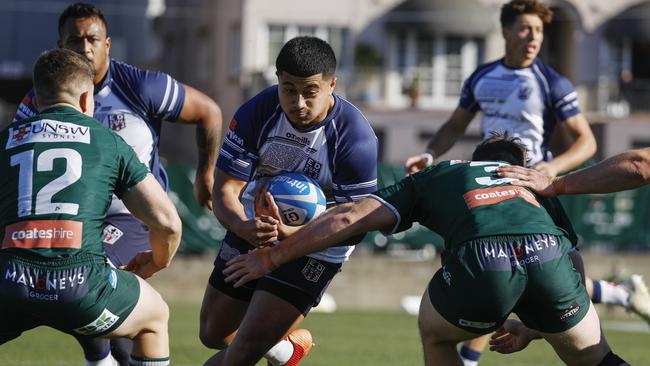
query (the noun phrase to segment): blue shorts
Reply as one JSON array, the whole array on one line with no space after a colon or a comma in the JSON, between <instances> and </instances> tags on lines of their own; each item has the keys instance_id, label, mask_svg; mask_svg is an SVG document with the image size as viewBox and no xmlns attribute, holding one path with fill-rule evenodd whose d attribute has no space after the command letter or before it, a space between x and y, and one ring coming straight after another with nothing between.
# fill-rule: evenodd
<instances>
[{"instance_id":1,"label":"blue shorts","mask_svg":"<svg viewBox=\"0 0 650 366\"><path fill-rule=\"evenodd\" d=\"M133 216L129 214L122 214L108 217L104 220L103 238L103 245L106 255L115 266L126 265L137 253L151 249L149 238L149 229L144 223Z\"/></svg>"},{"instance_id":2,"label":"blue shorts","mask_svg":"<svg viewBox=\"0 0 650 366\"><path fill-rule=\"evenodd\" d=\"M247 283L241 287L235 288L230 284L224 282L225 277L222 272L226 267L227 262L238 255L246 253L254 247L229 232L222 242L221 248L214 262L215 266L209 280L210 285L231 297L244 301L250 301L254 291L262 290L273 294L292 304L305 316L311 308L316 306L335 275L340 271L342 264L327 262L309 257L302 257L282 265L278 268L264 277Z\"/></svg>"}]
</instances>

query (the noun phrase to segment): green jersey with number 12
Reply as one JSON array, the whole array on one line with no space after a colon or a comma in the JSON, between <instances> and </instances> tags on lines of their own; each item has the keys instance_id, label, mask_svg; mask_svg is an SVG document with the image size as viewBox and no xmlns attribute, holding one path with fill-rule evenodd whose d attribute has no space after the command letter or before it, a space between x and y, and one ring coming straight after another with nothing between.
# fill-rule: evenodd
<instances>
[{"instance_id":1,"label":"green jersey with number 12","mask_svg":"<svg viewBox=\"0 0 650 366\"><path fill-rule=\"evenodd\" d=\"M51 108L32 118L12 123L0 136L0 168L3 173L0 177L0 236L3 250L28 250L47 257L72 254L82 251L103 255L102 238L102 224L113 194L120 195L145 178L148 168L139 161L133 150L120 137L91 118L70 107L63 106Z\"/></svg>"},{"instance_id":2,"label":"green jersey with number 12","mask_svg":"<svg viewBox=\"0 0 650 366\"><path fill-rule=\"evenodd\" d=\"M414 221L443 236L447 250L457 244L482 237L501 235L540 234L569 235L566 231L557 226L545 207L542 201L526 188L510 185L511 179L495 177L495 169L508 163L497 162L452 160L443 162L408 177L394 185L378 191L375 196L392 210L398 218L398 223L392 232L399 232L410 228Z\"/></svg>"}]
</instances>

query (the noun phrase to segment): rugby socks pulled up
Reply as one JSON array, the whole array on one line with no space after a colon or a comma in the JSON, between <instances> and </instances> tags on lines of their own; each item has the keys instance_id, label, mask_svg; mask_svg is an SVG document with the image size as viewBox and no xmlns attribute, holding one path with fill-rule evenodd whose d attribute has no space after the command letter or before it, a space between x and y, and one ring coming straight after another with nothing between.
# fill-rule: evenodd
<instances>
[{"instance_id":1,"label":"rugby socks pulled up","mask_svg":"<svg viewBox=\"0 0 650 366\"><path fill-rule=\"evenodd\" d=\"M463 345L460 350L459 354L464 365L465 366L477 366L481 353L472 349L465 345Z\"/></svg>"},{"instance_id":2,"label":"rugby socks pulled up","mask_svg":"<svg viewBox=\"0 0 650 366\"><path fill-rule=\"evenodd\" d=\"M131 359L129 362L129 366L167 366L171 363L169 357L161 358L148 358L135 356L131 355Z\"/></svg>"},{"instance_id":3,"label":"rugby socks pulled up","mask_svg":"<svg viewBox=\"0 0 650 366\"><path fill-rule=\"evenodd\" d=\"M597 366L629 366L629 364L624 360L617 355L610 351L604 358Z\"/></svg>"},{"instance_id":4,"label":"rugby socks pulled up","mask_svg":"<svg viewBox=\"0 0 650 366\"><path fill-rule=\"evenodd\" d=\"M294 349L292 343L288 340L284 339L279 342L274 346L266 353L264 357L268 360L271 365L275 366L284 365L288 362L292 355Z\"/></svg>"},{"instance_id":5,"label":"rugby socks pulled up","mask_svg":"<svg viewBox=\"0 0 650 366\"><path fill-rule=\"evenodd\" d=\"M104 358L98 360L92 361L86 360L85 366L118 366L117 362L109 352Z\"/></svg>"},{"instance_id":6,"label":"rugby socks pulled up","mask_svg":"<svg viewBox=\"0 0 650 366\"><path fill-rule=\"evenodd\" d=\"M593 280L593 289L592 300L595 304L599 303L617 305L625 307L629 307L629 293L624 287L613 283L601 280Z\"/></svg>"}]
</instances>

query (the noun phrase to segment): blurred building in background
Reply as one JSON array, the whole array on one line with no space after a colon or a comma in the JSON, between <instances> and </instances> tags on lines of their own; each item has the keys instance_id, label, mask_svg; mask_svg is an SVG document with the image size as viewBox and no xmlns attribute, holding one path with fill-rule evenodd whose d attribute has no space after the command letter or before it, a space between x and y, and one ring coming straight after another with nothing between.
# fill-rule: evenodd
<instances>
[{"instance_id":1,"label":"blurred building in background","mask_svg":"<svg viewBox=\"0 0 650 366\"><path fill-rule=\"evenodd\" d=\"M337 55L339 80L337 92L363 108L381 139L381 157L384 162L397 163L420 150L456 105L463 80L481 63L502 57L504 47L498 17L503 0L303 0L86 0L99 6L107 17L112 38L111 57L139 66L166 71L179 80L205 91L221 105L227 121L241 103L265 87L276 82L274 60L283 43L296 35L313 35L329 41ZM578 89L581 105L598 133L600 157L608 156L631 147L650 146L650 130L638 122L650 119L641 114L650 110L650 0L549 0L556 17L545 30L546 36L540 57L574 82ZM13 106L29 87L32 62L42 50L56 46L58 14L71 2L56 0L2 0L0 6L0 97L6 115L13 112ZM193 129L179 126L163 130L163 153L171 160L186 164L194 158L193 144L178 143L193 138ZM465 157L479 139L478 126L473 123L465 139L449 152L448 156Z\"/></svg>"},{"instance_id":2,"label":"blurred building in background","mask_svg":"<svg viewBox=\"0 0 650 366\"><path fill-rule=\"evenodd\" d=\"M163 68L179 78L205 90L219 102L227 120L244 100L276 81L274 64L276 55L284 42L297 35L313 35L326 40L333 46L339 61L337 92L363 107L381 138L383 160L395 163L423 149L425 143L456 105L463 80L481 63L502 57L504 47L498 17L503 0L332 0L328 1L260 0L166 0L166 11L160 19L159 28L164 47ZM577 85L582 108L589 114L591 122L606 122L621 118L630 119L630 113L650 111L650 5L650 1L628 0L558 0L548 1L556 15L547 30L541 57ZM650 129L645 133L631 132L629 137L609 139L607 128L597 128L602 156L608 156L632 146L650 145ZM477 126L472 126L464 144L458 144L449 154L465 154L479 139Z\"/></svg>"}]
</instances>

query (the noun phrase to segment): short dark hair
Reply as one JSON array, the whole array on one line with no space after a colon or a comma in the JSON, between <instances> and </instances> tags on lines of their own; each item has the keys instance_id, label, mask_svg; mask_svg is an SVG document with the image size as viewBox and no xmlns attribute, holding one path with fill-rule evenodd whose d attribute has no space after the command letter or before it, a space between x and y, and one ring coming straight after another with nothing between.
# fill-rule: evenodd
<instances>
[{"instance_id":1,"label":"short dark hair","mask_svg":"<svg viewBox=\"0 0 650 366\"><path fill-rule=\"evenodd\" d=\"M63 101L67 97L76 97L83 92L83 87L90 85L90 90L92 90L95 73L93 66L85 57L70 50L60 48L42 52L35 64L33 70L33 82L37 100L42 104L46 104Z\"/></svg>"},{"instance_id":2,"label":"short dark hair","mask_svg":"<svg viewBox=\"0 0 650 366\"><path fill-rule=\"evenodd\" d=\"M59 18L58 24L58 28L59 36L61 36L64 24L69 19L74 19L94 17L98 18L103 24L105 28L107 35L108 33L108 24L106 20L102 11L94 5L85 3L75 3L68 6L61 14Z\"/></svg>"},{"instance_id":3,"label":"short dark hair","mask_svg":"<svg viewBox=\"0 0 650 366\"><path fill-rule=\"evenodd\" d=\"M324 78L328 78L334 75L336 68L336 57L330 45L326 42L316 37L304 36L300 36L290 40L283 46L278 55L276 61L276 74L279 75L282 71L298 77L307 77L321 73Z\"/></svg>"},{"instance_id":4,"label":"short dark hair","mask_svg":"<svg viewBox=\"0 0 650 366\"><path fill-rule=\"evenodd\" d=\"M512 0L502 6L501 11L500 20L502 28L508 28L514 24L518 16L525 14L533 14L539 16L543 23L547 24L551 22L553 16L553 12L546 4L533 0Z\"/></svg>"},{"instance_id":5,"label":"short dark hair","mask_svg":"<svg viewBox=\"0 0 650 366\"><path fill-rule=\"evenodd\" d=\"M472 157L472 161L504 161L513 165L526 166L527 164L527 148L521 143L519 138L515 137L510 137L507 132L501 133L492 132L489 138L480 143L473 152Z\"/></svg>"}]
</instances>

